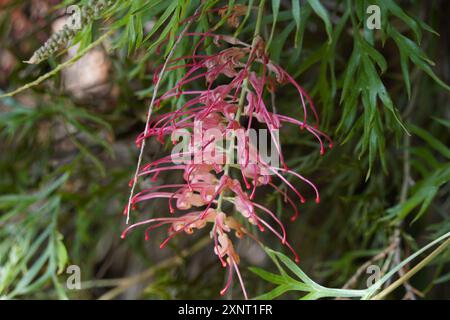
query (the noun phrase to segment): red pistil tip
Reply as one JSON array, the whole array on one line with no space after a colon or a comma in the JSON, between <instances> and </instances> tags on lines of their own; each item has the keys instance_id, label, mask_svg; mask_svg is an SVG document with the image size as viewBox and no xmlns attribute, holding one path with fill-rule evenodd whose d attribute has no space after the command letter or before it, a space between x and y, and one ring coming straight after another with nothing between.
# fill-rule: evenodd
<instances>
[{"instance_id":1,"label":"red pistil tip","mask_svg":"<svg viewBox=\"0 0 450 320\"><path fill-rule=\"evenodd\" d=\"M297 256L295 259L296 264L297 263L301 262L300 261L300 260Z\"/></svg>"},{"instance_id":2,"label":"red pistil tip","mask_svg":"<svg viewBox=\"0 0 450 320\"><path fill-rule=\"evenodd\" d=\"M290 218L291 222L293 222L297 220L297 216L293 215L295 216L293 216Z\"/></svg>"},{"instance_id":3,"label":"red pistil tip","mask_svg":"<svg viewBox=\"0 0 450 320\"><path fill-rule=\"evenodd\" d=\"M320 202L320 197L317 197L315 201L318 205Z\"/></svg>"},{"instance_id":4,"label":"red pistil tip","mask_svg":"<svg viewBox=\"0 0 450 320\"><path fill-rule=\"evenodd\" d=\"M334 145L332 144L334 143L329 143L329 148L332 149Z\"/></svg>"},{"instance_id":5,"label":"red pistil tip","mask_svg":"<svg viewBox=\"0 0 450 320\"><path fill-rule=\"evenodd\" d=\"M123 232L120 237L122 238L120 239L125 239L126 235L126 232Z\"/></svg>"}]
</instances>

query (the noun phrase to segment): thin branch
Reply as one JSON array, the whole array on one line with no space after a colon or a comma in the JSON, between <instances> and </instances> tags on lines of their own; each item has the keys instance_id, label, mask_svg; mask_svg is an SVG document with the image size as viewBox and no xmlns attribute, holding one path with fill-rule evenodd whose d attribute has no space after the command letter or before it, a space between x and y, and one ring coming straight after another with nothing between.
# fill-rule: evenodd
<instances>
[{"instance_id":1,"label":"thin branch","mask_svg":"<svg viewBox=\"0 0 450 320\"><path fill-rule=\"evenodd\" d=\"M184 28L173 45L170 51L158 76L158 79L154 87L152 98L150 104L148 108L145 128L144 135L141 145L138 159L134 176L132 181L132 185L126 211L126 224L129 224L131 205L132 200L137 183L139 172L141 165L143 157L146 141L145 135L148 131L153 110L158 91L164 75L168 64L172 57L178 45L194 20L195 19L190 19L186 24ZM195 11L194 16L197 15L201 7L200 7Z\"/></svg>"},{"instance_id":2,"label":"thin branch","mask_svg":"<svg viewBox=\"0 0 450 320\"><path fill-rule=\"evenodd\" d=\"M50 78L58 73L62 70L72 65L77 61L89 51L101 43L109 36L112 34L113 30L110 30L82 50L75 56L69 60L59 65L51 71L31 82L11 92L1 95L0 94L0 99L2 98L11 97L40 84L44 81Z\"/></svg>"},{"instance_id":3,"label":"thin branch","mask_svg":"<svg viewBox=\"0 0 450 320\"><path fill-rule=\"evenodd\" d=\"M395 247L393 243L392 244L373 257L361 266L360 266L352 277L346 282L342 288L343 289L347 289L352 288L355 286L357 281L362 274L367 270L367 268L375 262L382 259L388 255Z\"/></svg>"},{"instance_id":4,"label":"thin branch","mask_svg":"<svg viewBox=\"0 0 450 320\"><path fill-rule=\"evenodd\" d=\"M372 298L374 300L380 300L384 298L393 291L408 280L419 271L431 262L435 258L447 248L450 243L450 239L448 239L443 243L429 255L414 267L384 290Z\"/></svg>"}]
</instances>

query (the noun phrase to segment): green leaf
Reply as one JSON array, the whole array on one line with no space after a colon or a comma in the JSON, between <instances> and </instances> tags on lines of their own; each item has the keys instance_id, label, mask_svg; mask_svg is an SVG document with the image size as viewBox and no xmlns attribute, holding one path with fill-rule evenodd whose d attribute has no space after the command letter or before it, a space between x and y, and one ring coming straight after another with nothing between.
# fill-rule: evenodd
<instances>
[{"instance_id":1,"label":"green leaf","mask_svg":"<svg viewBox=\"0 0 450 320\"><path fill-rule=\"evenodd\" d=\"M295 48L297 45L298 39L300 31L301 23L301 15L300 4L300 0L292 0L292 13L296 24L295 43Z\"/></svg>"},{"instance_id":2,"label":"green leaf","mask_svg":"<svg viewBox=\"0 0 450 320\"><path fill-rule=\"evenodd\" d=\"M178 1L172 1L168 7L165 11L159 18L152 28L151 32L146 36L144 40L145 42L151 38L159 29L165 22L169 17L171 17L178 5ZM165 33L167 34L170 28L170 23L169 26L164 29Z\"/></svg>"},{"instance_id":3,"label":"green leaf","mask_svg":"<svg viewBox=\"0 0 450 320\"><path fill-rule=\"evenodd\" d=\"M308 0L309 5L311 6L314 11L323 21L325 25L326 32L328 36L328 42L331 43L332 41L332 25L327 11L323 6L319 0Z\"/></svg>"},{"instance_id":4,"label":"green leaf","mask_svg":"<svg viewBox=\"0 0 450 320\"><path fill-rule=\"evenodd\" d=\"M371 58L373 60L377 63L382 73L384 73L387 69L387 63L384 57L374 48L366 41L363 39L359 37L356 38L361 47Z\"/></svg>"},{"instance_id":5,"label":"green leaf","mask_svg":"<svg viewBox=\"0 0 450 320\"><path fill-rule=\"evenodd\" d=\"M447 90L450 90L450 87L441 80L437 76L433 71L430 66L434 64L426 55L419 46L410 39L401 34L393 27L389 26L388 29L388 34L393 38L399 49L401 55L406 56L418 67L428 74L434 81Z\"/></svg>"},{"instance_id":6,"label":"green leaf","mask_svg":"<svg viewBox=\"0 0 450 320\"><path fill-rule=\"evenodd\" d=\"M272 300L276 298L289 291L294 290L294 287L290 285L286 284L279 286L267 293L261 295L254 298L254 300Z\"/></svg>"},{"instance_id":7,"label":"green leaf","mask_svg":"<svg viewBox=\"0 0 450 320\"><path fill-rule=\"evenodd\" d=\"M437 151L441 153L442 155L448 159L450 159L450 149L445 145L437 139L434 137L427 131L417 126L411 124L410 127L413 133L417 135L424 140L433 148Z\"/></svg>"},{"instance_id":8,"label":"green leaf","mask_svg":"<svg viewBox=\"0 0 450 320\"><path fill-rule=\"evenodd\" d=\"M416 37L417 42L421 42L422 34L421 29L419 25L416 21L403 11L403 9L392 0L382 0L381 2L377 1L383 6L386 6L390 12L396 16L409 26L413 31Z\"/></svg>"},{"instance_id":9,"label":"green leaf","mask_svg":"<svg viewBox=\"0 0 450 320\"><path fill-rule=\"evenodd\" d=\"M450 128L450 120L448 120L440 118L433 117L434 121L435 120L442 125L447 126L445 127Z\"/></svg>"},{"instance_id":10,"label":"green leaf","mask_svg":"<svg viewBox=\"0 0 450 320\"><path fill-rule=\"evenodd\" d=\"M56 247L57 257L58 269L57 273L60 274L64 271L65 266L67 265L68 259L68 255L67 250L63 242L63 235L58 232L57 233L57 238L56 243L57 249Z\"/></svg>"},{"instance_id":11,"label":"green leaf","mask_svg":"<svg viewBox=\"0 0 450 320\"><path fill-rule=\"evenodd\" d=\"M428 208L437 193L438 189L444 184L450 182L450 163L448 163L436 170L430 175L423 180L416 184L412 191L412 195L404 202L397 205L389 209L388 212L390 216L396 216L398 221L402 221L416 208L420 206L420 209L414 220L415 221L422 216Z\"/></svg>"},{"instance_id":12,"label":"green leaf","mask_svg":"<svg viewBox=\"0 0 450 320\"><path fill-rule=\"evenodd\" d=\"M275 254L286 267L290 270L301 280L307 285L311 285L315 286L317 284L312 280L302 271L298 265L297 265L290 259L282 253L268 249L271 253Z\"/></svg>"},{"instance_id":13,"label":"green leaf","mask_svg":"<svg viewBox=\"0 0 450 320\"><path fill-rule=\"evenodd\" d=\"M280 4L280 0L272 0L272 5L273 19L270 36L269 37L266 48L269 48L273 38L277 21L279 12Z\"/></svg>"},{"instance_id":14,"label":"green leaf","mask_svg":"<svg viewBox=\"0 0 450 320\"><path fill-rule=\"evenodd\" d=\"M286 279L282 276L272 273L266 271L262 269L254 267L250 267L249 270L257 275L263 279L269 282L276 284L286 284Z\"/></svg>"},{"instance_id":15,"label":"green leaf","mask_svg":"<svg viewBox=\"0 0 450 320\"><path fill-rule=\"evenodd\" d=\"M273 42L273 44L270 49L271 49L271 56L272 60L278 62L280 61L281 53L283 49L287 39L292 31L295 27L295 22L291 22L275 39Z\"/></svg>"},{"instance_id":16,"label":"green leaf","mask_svg":"<svg viewBox=\"0 0 450 320\"><path fill-rule=\"evenodd\" d=\"M411 97L411 86L409 73L408 62L408 57L404 51L402 50L400 50L400 63L403 77L407 91L408 97L409 100Z\"/></svg>"},{"instance_id":17,"label":"green leaf","mask_svg":"<svg viewBox=\"0 0 450 320\"><path fill-rule=\"evenodd\" d=\"M301 298L299 299L302 300L316 300L322 297L320 293L316 292L311 292L307 294Z\"/></svg>"},{"instance_id":18,"label":"green leaf","mask_svg":"<svg viewBox=\"0 0 450 320\"><path fill-rule=\"evenodd\" d=\"M235 37L239 37L238 36L242 31L251 14L251 13L253 6L254 0L249 0L247 4L248 8L246 13L238 28L234 34ZM205 20L206 24L208 23ZM207 27L208 29L208 26Z\"/></svg>"},{"instance_id":19,"label":"green leaf","mask_svg":"<svg viewBox=\"0 0 450 320\"><path fill-rule=\"evenodd\" d=\"M340 102L342 104L343 100L344 101L348 94L350 88L354 79L354 76L357 69L360 63L360 55L359 51L360 50L355 47L348 63L347 67L345 71L343 86L342 91ZM352 89L355 90L355 88Z\"/></svg>"}]
</instances>

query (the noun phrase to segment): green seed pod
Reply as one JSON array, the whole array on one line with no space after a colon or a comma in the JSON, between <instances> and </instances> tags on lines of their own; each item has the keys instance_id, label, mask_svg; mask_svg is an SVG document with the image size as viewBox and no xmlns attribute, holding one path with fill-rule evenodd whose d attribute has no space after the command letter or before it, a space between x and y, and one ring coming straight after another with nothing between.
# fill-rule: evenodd
<instances>
[{"instance_id":1,"label":"green seed pod","mask_svg":"<svg viewBox=\"0 0 450 320\"><path fill-rule=\"evenodd\" d=\"M31 58L24 63L34 64L38 64L52 56L59 50L67 45L73 38L76 34L78 30L84 27L100 16L103 11L114 4L115 0L89 0L86 6L82 7L79 13L79 28L74 28L66 24L64 26L61 30L55 33L46 41L44 45L34 52Z\"/></svg>"}]
</instances>

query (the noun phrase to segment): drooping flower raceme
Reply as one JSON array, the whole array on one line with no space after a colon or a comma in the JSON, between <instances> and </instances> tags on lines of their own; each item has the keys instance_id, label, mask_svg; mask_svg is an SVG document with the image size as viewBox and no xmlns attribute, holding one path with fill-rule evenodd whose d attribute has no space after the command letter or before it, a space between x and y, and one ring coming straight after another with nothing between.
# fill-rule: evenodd
<instances>
[{"instance_id":1,"label":"drooping flower raceme","mask_svg":"<svg viewBox=\"0 0 450 320\"><path fill-rule=\"evenodd\" d=\"M209 229L215 253L222 266L228 268L228 280L221 294L225 294L231 283L233 274L237 274L245 299L247 295L239 269L240 260L231 239L240 239L246 236L256 239L250 230L242 225L245 219L259 231L268 230L290 249L298 262L298 256L288 241L284 225L274 212L254 200L257 187L268 187L282 194L293 210L292 221L298 217L298 204L307 201L290 181L288 175L303 181L314 191L316 203L320 201L319 193L315 185L299 173L291 170L285 163L277 132L285 124L292 124L313 135L319 143L321 155L325 152L325 140L332 147L330 138L318 129L318 116L310 97L284 69L270 61L264 50L264 42L259 38L249 45L232 37L206 33L185 33L185 36L201 37L191 55L171 60L167 70L186 69L185 74L174 87L159 97L154 105L159 106L183 96L186 102L175 111L165 113L152 121L147 130L138 136L136 142L138 146L146 139L153 137L162 143L173 143L172 154L142 166L137 178L151 176L154 182L162 172L178 172L184 183L159 185L142 190L131 198L131 208L135 209L137 204L148 200L165 198L168 202L167 213L163 216L140 221L128 227L123 233L122 238L132 229L145 226L145 236L148 240L150 231L161 226L168 226L168 236L161 244L161 249L175 236L182 233L191 234L200 229ZM264 93L282 84L291 84L298 91L298 104L304 118L300 120L277 113L267 106L263 98ZM204 55L200 53L207 37L218 47L218 52L212 55ZM256 141L253 127L256 123L265 126L267 138ZM268 142L276 152L276 159L268 158L262 151L261 142ZM232 205L234 213L223 210L225 202ZM280 180L288 188L284 191L273 180ZM194 85L201 84L205 87L201 91ZM308 123L308 118L314 118L314 125ZM128 204L124 213L129 215Z\"/></svg>"}]
</instances>

